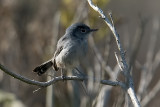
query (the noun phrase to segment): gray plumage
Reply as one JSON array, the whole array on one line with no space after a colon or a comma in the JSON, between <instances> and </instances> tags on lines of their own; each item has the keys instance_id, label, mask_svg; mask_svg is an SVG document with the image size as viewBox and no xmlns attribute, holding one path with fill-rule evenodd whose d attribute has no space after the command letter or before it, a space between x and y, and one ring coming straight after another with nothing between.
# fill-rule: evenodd
<instances>
[{"instance_id":1,"label":"gray plumage","mask_svg":"<svg viewBox=\"0 0 160 107\"><path fill-rule=\"evenodd\" d=\"M91 32L96 31L98 30L96 29L91 29L86 25L81 23L77 23L72 25L66 29L65 35L60 38L57 44L57 48L54 55L52 59L40 65L33 70L35 73L36 71L38 75L40 75L46 72L48 69L49 68L53 66L53 67L57 72L60 69L71 70L78 66L80 61L81 60L83 59L87 52L88 48L88 36Z\"/></svg>"}]
</instances>

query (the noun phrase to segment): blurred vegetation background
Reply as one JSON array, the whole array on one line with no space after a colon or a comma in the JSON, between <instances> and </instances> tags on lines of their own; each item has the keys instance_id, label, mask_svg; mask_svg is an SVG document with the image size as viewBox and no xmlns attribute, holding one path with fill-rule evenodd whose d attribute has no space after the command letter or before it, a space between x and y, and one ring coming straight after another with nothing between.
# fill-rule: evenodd
<instances>
[{"instance_id":1,"label":"blurred vegetation background","mask_svg":"<svg viewBox=\"0 0 160 107\"><path fill-rule=\"evenodd\" d=\"M104 22L94 10L90 8L86 0L11 0L0 0L0 62L14 72L35 80L46 81L52 78L47 74L52 74L52 70L43 76L40 77L32 72L33 68L51 58L54 53L57 41L65 32L65 29L73 23L78 22L82 22L88 25L92 28L97 28L100 30L89 37L89 52L86 59L80 64L86 75L97 77L104 79L111 79L107 73L103 68L103 65L111 67L114 70L117 64L114 54L114 52L118 52L116 44L112 34ZM160 11L159 0L133 0L135 1L127 0L92 0L105 12L106 16L112 10L114 22L121 39L123 46L126 51L126 58L131 67L135 85L135 89L141 102L146 96L150 99L144 106L149 107L159 107L160 103L159 101L160 95L158 81L159 83L160 68L159 64L160 60L160 38L160 30L159 26L160 22ZM39 87L26 84L15 79L0 71L0 107L26 107L52 107L50 106L59 107L101 107L123 107L132 106L125 92L119 87L106 86L92 82L87 82L86 84L89 94L87 96L80 85L80 82L73 81L59 82L47 88L42 88L35 92ZM152 92L156 85L158 88L154 96L147 96L149 92ZM100 64L101 60L96 57L100 54L106 64ZM118 73L117 80L123 80L120 73ZM94 51L97 50L98 54Z\"/></svg>"}]
</instances>

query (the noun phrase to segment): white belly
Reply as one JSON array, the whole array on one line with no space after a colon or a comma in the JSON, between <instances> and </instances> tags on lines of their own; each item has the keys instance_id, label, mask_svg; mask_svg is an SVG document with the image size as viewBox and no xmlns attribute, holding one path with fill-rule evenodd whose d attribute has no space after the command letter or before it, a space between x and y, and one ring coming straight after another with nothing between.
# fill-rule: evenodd
<instances>
[{"instance_id":1,"label":"white belly","mask_svg":"<svg viewBox=\"0 0 160 107\"><path fill-rule=\"evenodd\" d=\"M72 69L78 65L79 63L79 62L76 56L76 51L75 53L73 52L69 52L69 50L67 49L63 49L60 53L56 58L56 61L57 67L67 69Z\"/></svg>"}]
</instances>

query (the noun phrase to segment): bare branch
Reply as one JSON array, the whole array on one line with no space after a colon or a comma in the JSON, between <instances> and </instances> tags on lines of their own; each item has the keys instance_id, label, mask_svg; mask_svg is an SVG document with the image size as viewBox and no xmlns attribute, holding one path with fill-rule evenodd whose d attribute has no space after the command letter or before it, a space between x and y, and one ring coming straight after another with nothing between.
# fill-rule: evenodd
<instances>
[{"instance_id":1,"label":"bare branch","mask_svg":"<svg viewBox=\"0 0 160 107\"><path fill-rule=\"evenodd\" d=\"M141 102L142 106L145 107L149 102L150 101L153 99L160 90L160 79L158 82L149 93L145 96Z\"/></svg>"},{"instance_id":2,"label":"bare branch","mask_svg":"<svg viewBox=\"0 0 160 107\"><path fill-rule=\"evenodd\" d=\"M152 71L155 72L155 71L160 65L160 50L156 53L153 63L153 67Z\"/></svg>"},{"instance_id":3,"label":"bare branch","mask_svg":"<svg viewBox=\"0 0 160 107\"><path fill-rule=\"evenodd\" d=\"M28 84L34 85L42 87L46 87L59 81L63 81L63 79L60 75L60 77L56 77L52 79L49 81L45 82L41 82L29 79L23 76L10 71L11 70L6 69L3 65L0 64L0 69L9 75L15 78ZM85 78L74 76L71 76L69 77L64 78L67 80L80 80L81 81Z\"/></svg>"},{"instance_id":4,"label":"bare branch","mask_svg":"<svg viewBox=\"0 0 160 107\"><path fill-rule=\"evenodd\" d=\"M121 44L120 40L119 35L116 30L114 26L113 24L112 26L112 24L107 17L106 17L101 9L93 4L92 0L88 0L89 5L96 11L99 13L104 20L105 22L108 26L114 35L114 36L116 40L117 45L120 52L122 58L122 62L124 66L125 69L128 70L128 66L126 61L125 58L125 53L121 45ZM111 20L113 20L112 17L111 18L110 16Z\"/></svg>"},{"instance_id":5,"label":"bare branch","mask_svg":"<svg viewBox=\"0 0 160 107\"><path fill-rule=\"evenodd\" d=\"M122 72L123 70L123 69L121 65L118 57L116 52L115 51L115 56L119 67Z\"/></svg>"},{"instance_id":6,"label":"bare branch","mask_svg":"<svg viewBox=\"0 0 160 107\"><path fill-rule=\"evenodd\" d=\"M112 67L107 66L106 62L99 51L94 42L93 37L90 38L91 41L90 41L94 52L98 60L98 61L101 65L103 69L107 72L110 77L112 76L112 72L113 72L111 68Z\"/></svg>"},{"instance_id":7,"label":"bare branch","mask_svg":"<svg viewBox=\"0 0 160 107\"><path fill-rule=\"evenodd\" d=\"M134 66L136 60L137 54L140 48L140 44L141 45L144 34L145 28L146 25L148 20L147 19L143 19L140 17L139 27L137 28L136 33L134 36L133 43L131 47L130 46L131 52L129 59L130 57L129 62L129 71L133 65Z\"/></svg>"},{"instance_id":8,"label":"bare branch","mask_svg":"<svg viewBox=\"0 0 160 107\"><path fill-rule=\"evenodd\" d=\"M50 49L47 49L53 54L52 52L54 52L56 48L56 45L59 33L60 29L59 31L60 20L61 12L59 11L57 11L54 16L53 21L53 26L52 35L53 35L51 39L51 42ZM46 96L46 107L53 107L54 102L55 103L53 99L54 99L53 96L54 98L53 94L54 96L54 88L51 84L51 86L47 87ZM50 75L55 76L55 72L49 72ZM47 81L51 79L51 76L47 76Z\"/></svg>"},{"instance_id":9,"label":"bare branch","mask_svg":"<svg viewBox=\"0 0 160 107\"><path fill-rule=\"evenodd\" d=\"M142 70L140 82L138 90L138 95L141 100L141 96L148 90L146 90L150 83L154 75L152 74L154 74L156 70L155 69L157 68L155 68L158 64L159 66L159 58L155 60L153 62L154 52L154 51L158 35L157 32L158 34L159 28L159 20L156 16L153 20L153 30L151 35L152 35L150 39L150 41L146 59L147 59L145 65L144 64L145 69ZM159 55L157 52L156 57L156 59L158 54Z\"/></svg>"},{"instance_id":10,"label":"bare branch","mask_svg":"<svg viewBox=\"0 0 160 107\"><path fill-rule=\"evenodd\" d=\"M112 23L110 22L108 18L104 15L103 11L97 6L94 5L92 1L93 0L87 0L90 6L101 15L102 18L108 26L112 32L116 40L117 45L120 52L121 60L122 58L123 71L125 75L124 75L126 79L127 80L125 84L127 85L126 90L130 97L134 106L136 107L140 107L140 104L134 91L133 80L131 75L130 74L130 70L128 69L128 65L125 58L125 53L121 45L121 44L120 40L119 35L116 30L113 23L113 20L110 13L110 17L112 21Z\"/></svg>"},{"instance_id":11,"label":"bare branch","mask_svg":"<svg viewBox=\"0 0 160 107\"><path fill-rule=\"evenodd\" d=\"M7 69L7 68L0 64L0 69L9 75L15 78L28 84L34 85L42 87L46 87L51 85L59 81L63 81L65 79L61 77L62 76L52 78L52 79L46 82L41 82L29 79L21 75L15 73ZM96 82L100 82L102 84L113 86L125 86L120 82L116 82L108 80L101 80L94 78L92 79ZM67 76L66 75L65 80L73 80L82 81L90 79L89 77L77 76Z\"/></svg>"}]
</instances>

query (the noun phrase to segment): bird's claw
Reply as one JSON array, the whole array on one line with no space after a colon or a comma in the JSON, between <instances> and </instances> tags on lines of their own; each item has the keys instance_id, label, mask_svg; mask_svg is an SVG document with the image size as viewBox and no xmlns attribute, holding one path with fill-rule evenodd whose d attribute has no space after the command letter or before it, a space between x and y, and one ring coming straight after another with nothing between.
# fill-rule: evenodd
<instances>
[{"instance_id":1,"label":"bird's claw","mask_svg":"<svg viewBox=\"0 0 160 107\"><path fill-rule=\"evenodd\" d=\"M61 78L63 79L63 83L66 78L66 76L62 75Z\"/></svg>"}]
</instances>

